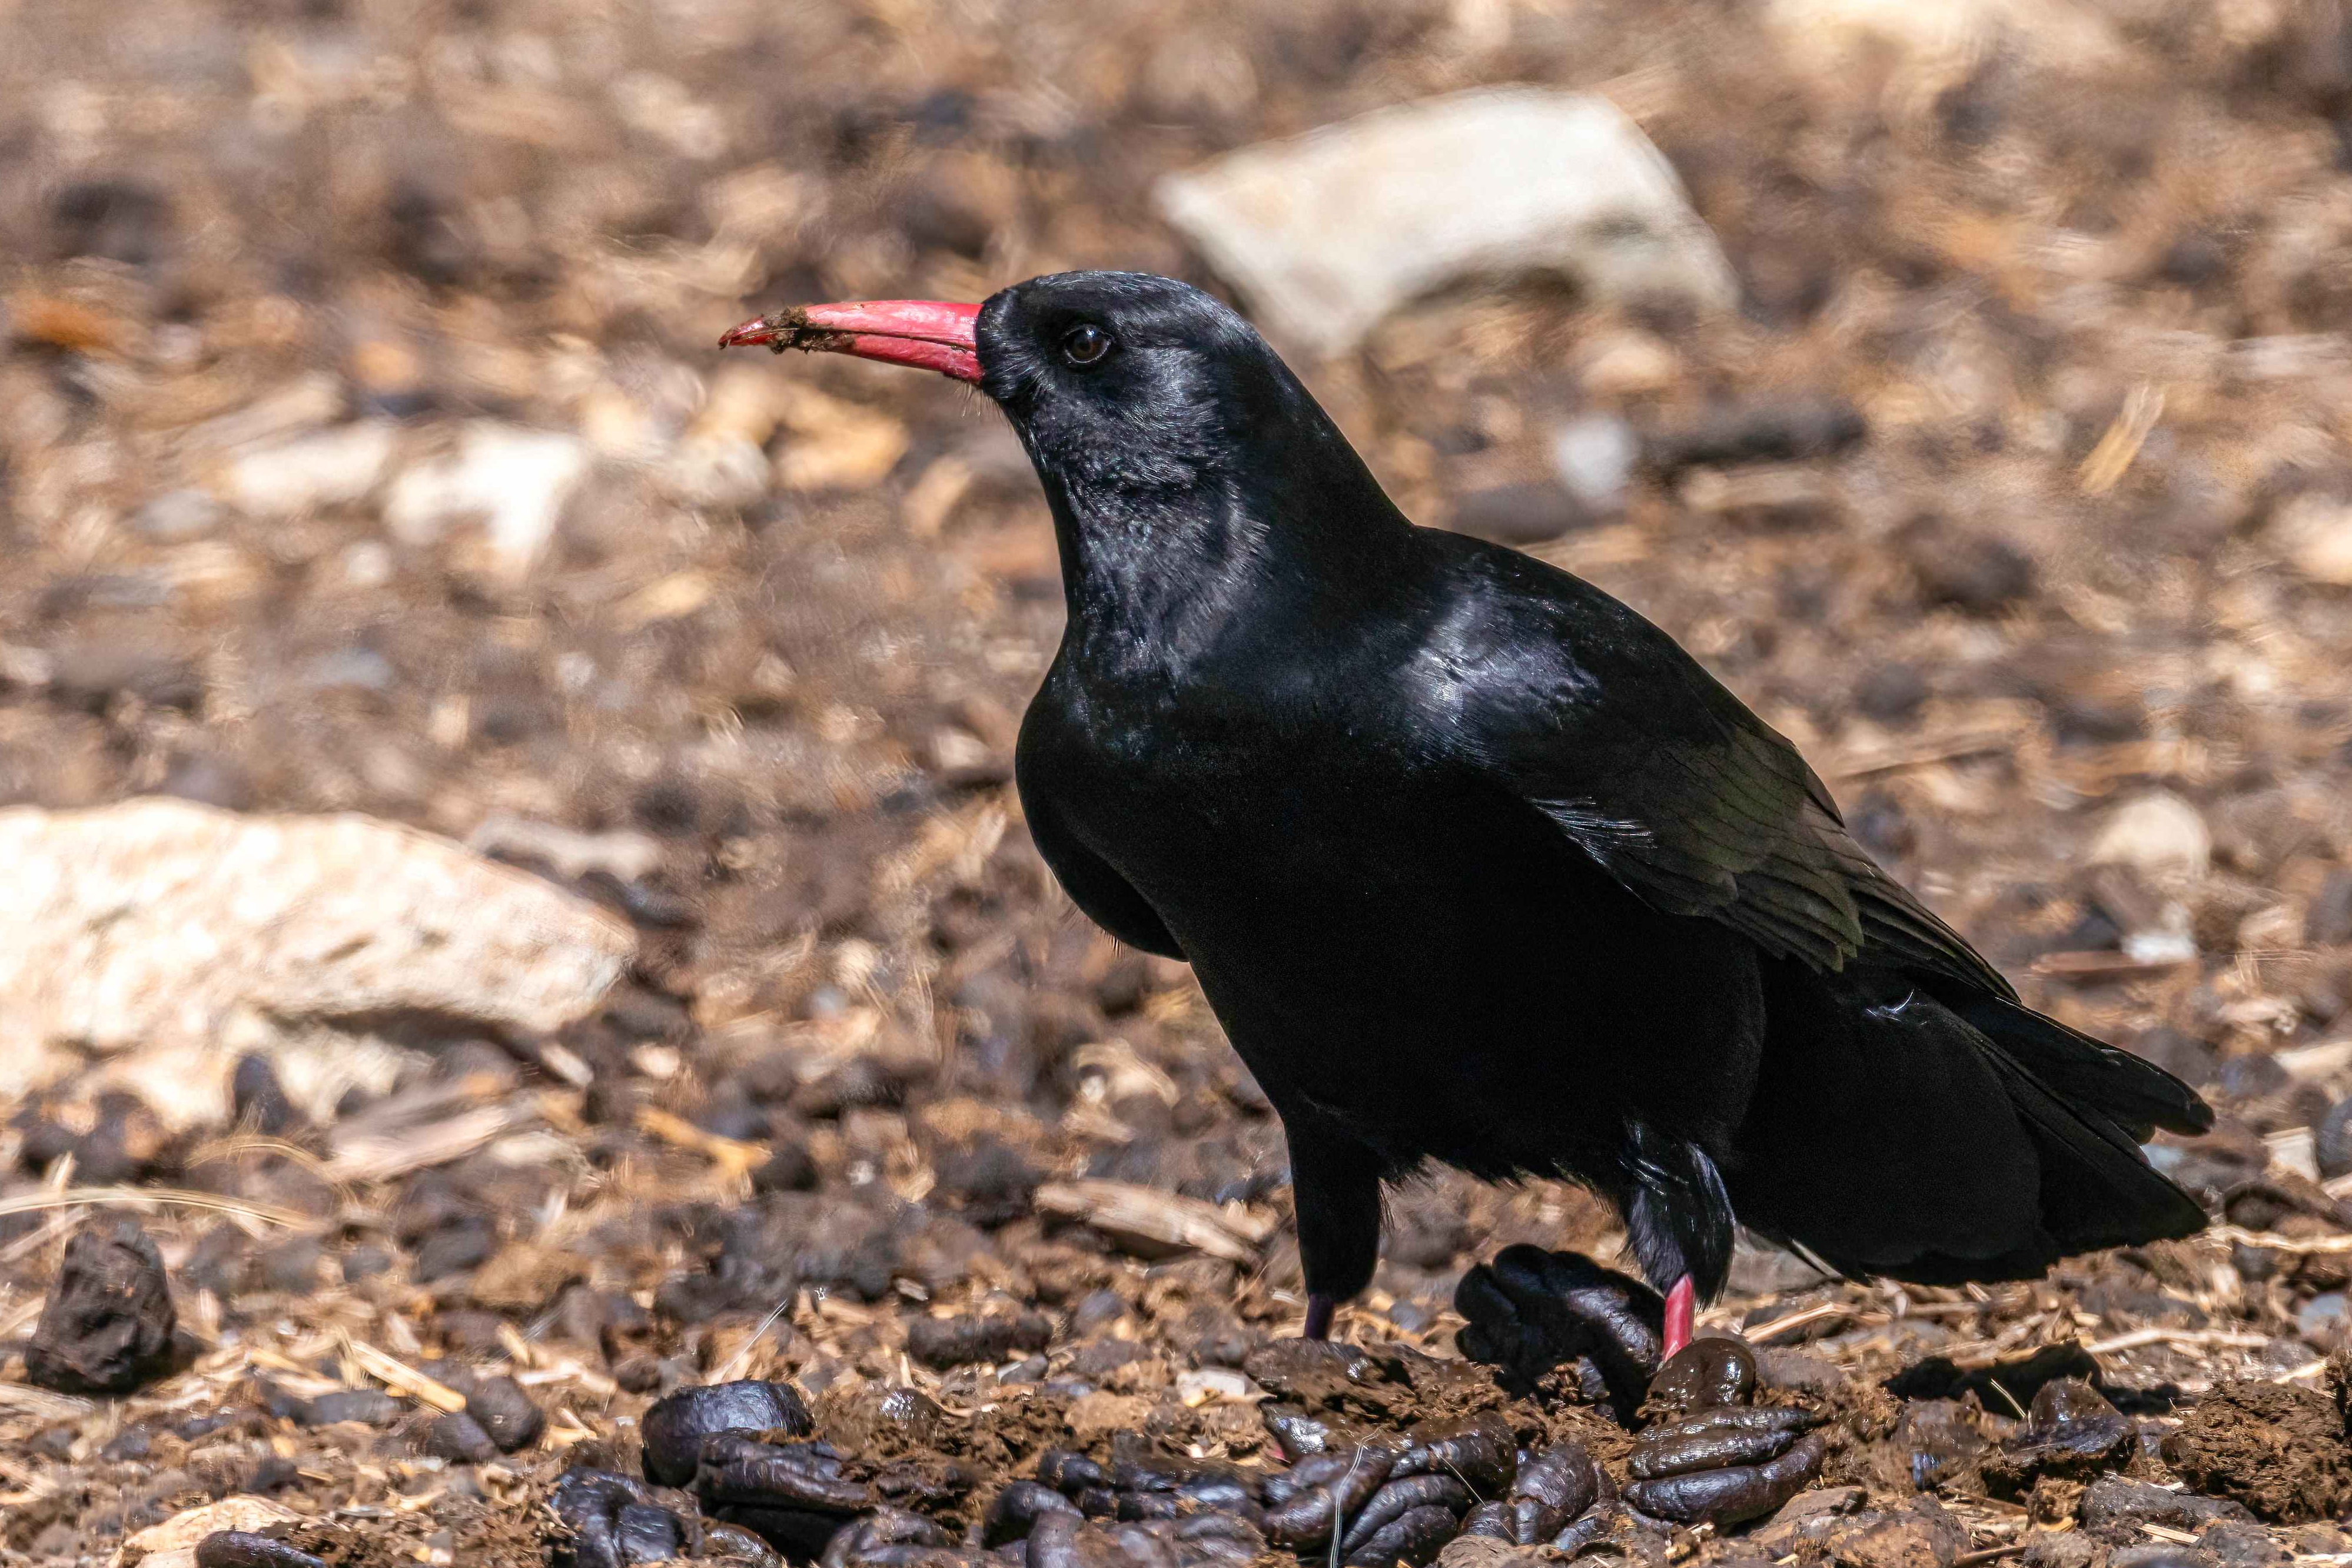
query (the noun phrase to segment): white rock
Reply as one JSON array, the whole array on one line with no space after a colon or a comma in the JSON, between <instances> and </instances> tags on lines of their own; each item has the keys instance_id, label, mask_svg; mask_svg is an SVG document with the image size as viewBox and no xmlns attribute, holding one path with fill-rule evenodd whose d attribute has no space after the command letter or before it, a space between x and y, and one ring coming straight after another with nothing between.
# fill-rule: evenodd
<instances>
[{"instance_id":1,"label":"white rock","mask_svg":"<svg viewBox=\"0 0 2352 1568\"><path fill-rule=\"evenodd\" d=\"M2306 1181L2316 1183L2322 1179L2316 1160L2315 1135L2313 1128L2292 1129L2266 1135L2264 1139L2272 1165L2286 1171Z\"/></svg>"},{"instance_id":2,"label":"white rock","mask_svg":"<svg viewBox=\"0 0 2352 1568\"><path fill-rule=\"evenodd\" d=\"M467 839L467 847L481 854L541 861L564 877L576 879L601 868L624 883L638 881L660 867L663 856L662 845L649 835L629 829L589 833L499 812L488 815Z\"/></svg>"},{"instance_id":3,"label":"white rock","mask_svg":"<svg viewBox=\"0 0 2352 1568\"><path fill-rule=\"evenodd\" d=\"M2341 498L2312 491L2294 497L2279 507L2264 531L2268 541L2293 567L2308 579L2335 585L2352 586L2352 503Z\"/></svg>"},{"instance_id":4,"label":"white rock","mask_svg":"<svg viewBox=\"0 0 2352 1568\"><path fill-rule=\"evenodd\" d=\"M2093 845L2088 858L2092 865L2124 864L2154 876L2201 878L2210 867L2211 834L2197 807L2171 792L2158 790L2144 794L2118 807L2108 816Z\"/></svg>"},{"instance_id":5,"label":"white rock","mask_svg":"<svg viewBox=\"0 0 2352 1568\"><path fill-rule=\"evenodd\" d=\"M420 1011L540 1033L588 1013L619 977L635 950L633 931L587 900L431 834L356 815L278 817L236 815L168 798L144 798L88 811L0 810L0 1101L71 1069L83 1051L116 1056L166 1121L187 1126L224 1117L233 1056L279 1034L300 1037L371 1015Z\"/></svg>"},{"instance_id":6,"label":"white rock","mask_svg":"<svg viewBox=\"0 0 2352 1568\"><path fill-rule=\"evenodd\" d=\"M1264 1391L1243 1373L1224 1368L1206 1367L1189 1370L1179 1374L1175 1386L1180 1400L1190 1408L1214 1402L1242 1402L1264 1397Z\"/></svg>"},{"instance_id":7,"label":"white rock","mask_svg":"<svg viewBox=\"0 0 2352 1568\"><path fill-rule=\"evenodd\" d=\"M148 539L158 543L175 543L202 537L216 529L222 520L222 508L213 498L199 489L179 489L159 494L142 506L130 519L131 527Z\"/></svg>"},{"instance_id":8,"label":"white rock","mask_svg":"<svg viewBox=\"0 0 2352 1568\"><path fill-rule=\"evenodd\" d=\"M369 540L355 542L344 551L341 559L345 583L352 587L364 589L382 587L392 580L396 564L389 549L378 541Z\"/></svg>"},{"instance_id":9,"label":"white rock","mask_svg":"<svg viewBox=\"0 0 2352 1568\"><path fill-rule=\"evenodd\" d=\"M365 499L380 481L394 450L398 426L389 420L365 420L299 436L273 446L245 452L227 462L223 482L230 500L243 510L259 517L290 517L334 506L353 505Z\"/></svg>"},{"instance_id":10,"label":"white rock","mask_svg":"<svg viewBox=\"0 0 2352 1568\"><path fill-rule=\"evenodd\" d=\"M2012 52L2077 73L2095 72L2125 63L2130 53L2105 8L2078 0L1768 0L1763 14L1782 37L1793 58L1811 72L1851 67L1889 48L1946 74L1963 75L1990 52L2004 46Z\"/></svg>"},{"instance_id":11,"label":"white rock","mask_svg":"<svg viewBox=\"0 0 2352 1568\"><path fill-rule=\"evenodd\" d=\"M152 1568L162 1553L184 1552L194 1563L194 1549L206 1535L224 1531L254 1531L300 1517L285 1506L257 1496L236 1494L176 1515L129 1536L117 1561L137 1561L144 1554L142 1568Z\"/></svg>"},{"instance_id":12,"label":"white rock","mask_svg":"<svg viewBox=\"0 0 2352 1568\"><path fill-rule=\"evenodd\" d=\"M1580 416L1564 424L1554 433L1552 449L1555 468L1565 488L1593 510L1611 510L1619 507L1639 456L1639 441L1630 425L1619 416L1602 413Z\"/></svg>"},{"instance_id":13,"label":"white rock","mask_svg":"<svg viewBox=\"0 0 2352 1568\"><path fill-rule=\"evenodd\" d=\"M503 574L517 579L529 572L552 538L564 506L591 468L592 453L587 444L573 437L484 421L465 426L454 451L407 468L394 482L384 506L384 522L397 540L413 547L431 547L463 522L480 521L493 562Z\"/></svg>"},{"instance_id":14,"label":"white rock","mask_svg":"<svg viewBox=\"0 0 2352 1568\"><path fill-rule=\"evenodd\" d=\"M1629 326L1600 331L1579 345L1571 363L1585 390L1599 397L1634 397L1660 393L1672 387L1685 372L1676 351L1655 334Z\"/></svg>"},{"instance_id":15,"label":"white rock","mask_svg":"<svg viewBox=\"0 0 2352 1568\"><path fill-rule=\"evenodd\" d=\"M673 448L659 468L660 484L673 499L688 505L709 507L743 507L761 498L772 480L772 462L759 445L740 437L713 435L690 437Z\"/></svg>"},{"instance_id":16,"label":"white rock","mask_svg":"<svg viewBox=\"0 0 2352 1568\"><path fill-rule=\"evenodd\" d=\"M184 444L193 451L217 452L268 440L283 440L330 424L343 415L348 401L343 384L331 374L319 372L304 375L252 402L208 420L186 434Z\"/></svg>"},{"instance_id":17,"label":"white rock","mask_svg":"<svg viewBox=\"0 0 2352 1568\"><path fill-rule=\"evenodd\" d=\"M1668 300L1714 310L1736 301L1737 281L1714 236L1692 210L1676 174L1639 129L1605 98L1533 88L1479 89L1373 112L1287 142L1243 150L1191 173L1163 177L1153 192L1160 212L1248 298L1265 325L1284 341L1323 354L1347 350L1399 305L1459 279L1542 272L1566 275L1596 298Z\"/></svg>"},{"instance_id":18,"label":"white rock","mask_svg":"<svg viewBox=\"0 0 2352 1568\"><path fill-rule=\"evenodd\" d=\"M2126 933L2120 944L2120 951L2132 962L2149 964L2183 963L2196 960L2199 952L2192 931L2181 928L2185 921L2160 928ZM2176 904L2171 909L2181 910L2182 906Z\"/></svg>"}]
</instances>

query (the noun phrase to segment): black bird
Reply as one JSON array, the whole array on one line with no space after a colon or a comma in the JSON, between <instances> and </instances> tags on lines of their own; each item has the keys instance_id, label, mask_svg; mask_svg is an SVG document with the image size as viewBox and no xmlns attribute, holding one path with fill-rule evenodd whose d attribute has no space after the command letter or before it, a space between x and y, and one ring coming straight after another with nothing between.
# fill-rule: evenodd
<instances>
[{"instance_id":1,"label":"black bird","mask_svg":"<svg viewBox=\"0 0 2352 1568\"><path fill-rule=\"evenodd\" d=\"M1375 1269L1383 1185L1434 1160L1489 1179L1567 1176L1616 1205L1643 1272L1668 1294L1667 1353L1725 1281L1738 1221L1842 1273L1938 1284L2032 1277L2066 1254L2195 1233L2207 1215L2141 1154L2152 1130L2204 1131L2210 1110L2172 1076L2022 1006L2009 982L1861 849L1803 758L1651 622L1580 579L1503 547L1411 523L1289 368L1238 315L1193 288L1148 274L1075 272L1034 279L972 306L902 300L792 309L735 329L721 342L825 350L933 369L979 386L1013 421L1051 505L1068 606L1064 639L1020 731L1016 779L1034 843L1081 910L1126 943L1191 963L1212 1006L1286 1125L1312 1338Z\"/></svg>"}]
</instances>

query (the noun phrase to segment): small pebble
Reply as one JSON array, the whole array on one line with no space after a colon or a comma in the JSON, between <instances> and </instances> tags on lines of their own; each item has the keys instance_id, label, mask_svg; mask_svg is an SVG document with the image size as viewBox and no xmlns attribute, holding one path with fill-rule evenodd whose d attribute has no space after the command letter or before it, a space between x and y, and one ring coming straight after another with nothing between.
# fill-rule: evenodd
<instances>
[{"instance_id":1,"label":"small pebble","mask_svg":"<svg viewBox=\"0 0 2352 1568\"><path fill-rule=\"evenodd\" d=\"M258 1533L235 1531L215 1532L204 1538L194 1548L195 1568L329 1568L323 1559Z\"/></svg>"},{"instance_id":2,"label":"small pebble","mask_svg":"<svg viewBox=\"0 0 2352 1568\"><path fill-rule=\"evenodd\" d=\"M481 1380L467 1396L466 1411L501 1451L511 1453L530 1446L539 1438L546 1426L544 1414L511 1377L500 1376Z\"/></svg>"},{"instance_id":3,"label":"small pebble","mask_svg":"<svg viewBox=\"0 0 2352 1568\"><path fill-rule=\"evenodd\" d=\"M110 1462L121 1462L141 1460L148 1458L152 1447L152 1434L144 1426L131 1426L119 1433L101 1448L100 1458Z\"/></svg>"},{"instance_id":4,"label":"small pebble","mask_svg":"<svg viewBox=\"0 0 2352 1568\"><path fill-rule=\"evenodd\" d=\"M683 1388L654 1404L642 1419L643 1470L647 1479L660 1485L683 1486L694 1480L701 1439L723 1432L782 1432L803 1436L814 1431L814 1423L802 1399L789 1384L751 1379Z\"/></svg>"},{"instance_id":5,"label":"small pebble","mask_svg":"<svg viewBox=\"0 0 2352 1568\"><path fill-rule=\"evenodd\" d=\"M2090 865L2124 864L2155 878L2201 878L2209 871L2212 853L2212 835L2198 808L2179 795L2158 788L2140 795L2110 812L2085 857Z\"/></svg>"},{"instance_id":6,"label":"small pebble","mask_svg":"<svg viewBox=\"0 0 2352 1568\"><path fill-rule=\"evenodd\" d=\"M186 489L163 491L142 506L130 519L131 528L156 543L175 543L199 538L216 530L224 517L222 506L203 491Z\"/></svg>"},{"instance_id":7,"label":"small pebble","mask_svg":"<svg viewBox=\"0 0 2352 1568\"><path fill-rule=\"evenodd\" d=\"M394 1258L384 1249L372 1245L363 1244L353 1248L341 1259L341 1270L346 1282L355 1282L384 1274L393 1267Z\"/></svg>"},{"instance_id":8,"label":"small pebble","mask_svg":"<svg viewBox=\"0 0 2352 1568\"><path fill-rule=\"evenodd\" d=\"M2298 1334L2316 1344L2327 1345L2344 1337L2348 1317L2352 1319L2352 1308L2347 1308L2347 1295L2341 1291L2329 1291L2315 1297L2298 1310L2296 1320Z\"/></svg>"},{"instance_id":9,"label":"small pebble","mask_svg":"<svg viewBox=\"0 0 2352 1568\"><path fill-rule=\"evenodd\" d=\"M323 1249L316 1237L299 1237L263 1250L256 1259L263 1289L293 1296L306 1296L319 1286Z\"/></svg>"},{"instance_id":10,"label":"small pebble","mask_svg":"<svg viewBox=\"0 0 2352 1568\"><path fill-rule=\"evenodd\" d=\"M1555 470L1561 482L1582 507L1593 512L1612 512L1623 506L1624 493L1640 458L1640 440L1624 418L1611 413L1594 413L1570 419L1553 433L1551 451Z\"/></svg>"},{"instance_id":11,"label":"small pebble","mask_svg":"<svg viewBox=\"0 0 2352 1568\"><path fill-rule=\"evenodd\" d=\"M819 1174L805 1145L796 1140L785 1139L777 1142L769 1159L751 1173L753 1190L761 1194L813 1190L818 1185Z\"/></svg>"},{"instance_id":12,"label":"small pebble","mask_svg":"<svg viewBox=\"0 0 2352 1568\"><path fill-rule=\"evenodd\" d=\"M322 1426L350 1422L378 1427L390 1426L400 1418L403 1407L400 1402L378 1389L348 1389L332 1391L315 1396L306 1402L301 1418L306 1426Z\"/></svg>"},{"instance_id":13,"label":"small pebble","mask_svg":"<svg viewBox=\"0 0 2352 1568\"><path fill-rule=\"evenodd\" d=\"M1874 722L1885 725L1906 725L1916 720L1930 694L1927 679L1916 665L1899 660L1875 663L1864 673L1854 689L1853 700L1854 709Z\"/></svg>"},{"instance_id":14,"label":"small pebble","mask_svg":"<svg viewBox=\"0 0 2352 1568\"><path fill-rule=\"evenodd\" d=\"M1465 494L1454 505L1445 525L1452 531L1507 544L1517 545L1545 542L1591 521L1588 510L1567 487L1555 480L1496 486Z\"/></svg>"},{"instance_id":15,"label":"small pebble","mask_svg":"<svg viewBox=\"0 0 2352 1568\"><path fill-rule=\"evenodd\" d=\"M444 1414L434 1420L426 1430L423 1447L427 1456L459 1463L485 1463L499 1458L499 1448L478 1422L466 1410Z\"/></svg>"},{"instance_id":16,"label":"small pebble","mask_svg":"<svg viewBox=\"0 0 2352 1568\"><path fill-rule=\"evenodd\" d=\"M36 1385L68 1394L125 1394L143 1385L166 1370L177 1321L159 1251L137 1224L125 1220L110 1225L94 1224L79 1231L68 1245L61 1268L25 1352L26 1376Z\"/></svg>"},{"instance_id":17,"label":"small pebble","mask_svg":"<svg viewBox=\"0 0 2352 1568\"><path fill-rule=\"evenodd\" d=\"M462 1215L433 1230L419 1242L415 1250L412 1275L416 1283L424 1284L477 1268L498 1251L499 1238L494 1224L482 1216Z\"/></svg>"},{"instance_id":18,"label":"small pebble","mask_svg":"<svg viewBox=\"0 0 2352 1568\"><path fill-rule=\"evenodd\" d=\"M278 1136L299 1119L286 1093L270 1060L265 1056L249 1054L239 1058L232 1074L231 1089L233 1113L237 1122L247 1124L265 1136Z\"/></svg>"},{"instance_id":19,"label":"small pebble","mask_svg":"<svg viewBox=\"0 0 2352 1568\"><path fill-rule=\"evenodd\" d=\"M1903 540L1906 556L1916 580L1922 599L1930 605L1948 605L1976 616L1990 616L2029 597L2035 588L2036 573L2033 560L2003 538L1958 528L1939 520L1929 520L1907 529Z\"/></svg>"},{"instance_id":20,"label":"small pebble","mask_svg":"<svg viewBox=\"0 0 2352 1568\"><path fill-rule=\"evenodd\" d=\"M2331 871L2305 911L2304 936L2306 942L2314 946L2335 946L2352 943L2352 869L2338 868Z\"/></svg>"}]
</instances>

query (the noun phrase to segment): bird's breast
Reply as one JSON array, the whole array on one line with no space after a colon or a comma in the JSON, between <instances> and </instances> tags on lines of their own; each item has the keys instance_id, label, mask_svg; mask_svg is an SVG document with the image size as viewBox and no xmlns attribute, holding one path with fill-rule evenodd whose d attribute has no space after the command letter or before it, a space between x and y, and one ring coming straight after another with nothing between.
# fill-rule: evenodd
<instances>
[{"instance_id":1,"label":"bird's breast","mask_svg":"<svg viewBox=\"0 0 2352 1568\"><path fill-rule=\"evenodd\" d=\"M1191 959L1228 1035L1278 1103L1317 1106L1399 1159L1427 1152L1480 1170L1530 1169L1580 1140L1651 1078L1686 1085L1741 1072L1754 1007L1753 955L1727 931L1722 939L1642 906L1514 798L1385 743L1374 715L1312 710L1282 725L1214 700L1116 702L1050 693L1024 730L1021 787L1034 818L1047 816L1134 889Z\"/></svg>"}]
</instances>

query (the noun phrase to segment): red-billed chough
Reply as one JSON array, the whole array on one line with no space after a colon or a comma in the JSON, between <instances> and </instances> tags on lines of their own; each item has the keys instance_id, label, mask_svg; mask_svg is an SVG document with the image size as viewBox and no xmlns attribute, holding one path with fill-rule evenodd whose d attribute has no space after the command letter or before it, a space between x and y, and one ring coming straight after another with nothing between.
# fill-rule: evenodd
<instances>
[{"instance_id":1,"label":"red-billed chough","mask_svg":"<svg viewBox=\"0 0 2352 1568\"><path fill-rule=\"evenodd\" d=\"M1374 1272L1383 1184L1435 1160L1489 1179L1564 1175L1615 1203L1642 1269L1667 1296L1666 1352L1688 1336L1692 1300L1723 1288L1738 1222L1844 1274L1941 1283L2032 1277L2065 1254L2195 1233L2207 1216L2141 1154L2152 1130L2204 1131L2209 1107L2166 1072L2022 1006L2009 982L1857 846L1827 788L1794 750L1657 627L1593 585L1507 548L1412 524L1280 357L1236 314L1193 288L1150 275L1081 271L1031 279L975 306L899 300L795 308L733 330L722 342L825 350L931 369L978 385L1012 419L1051 504L1068 606L1064 639L1020 731L1016 779L1034 843L1079 907L1124 942L1191 963L1220 1021L1281 1115L1288 1139L1311 1338Z\"/></svg>"}]
</instances>

